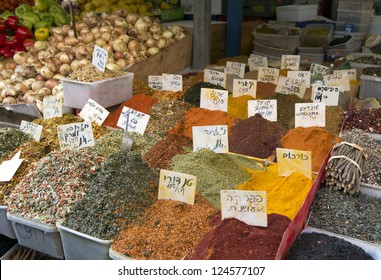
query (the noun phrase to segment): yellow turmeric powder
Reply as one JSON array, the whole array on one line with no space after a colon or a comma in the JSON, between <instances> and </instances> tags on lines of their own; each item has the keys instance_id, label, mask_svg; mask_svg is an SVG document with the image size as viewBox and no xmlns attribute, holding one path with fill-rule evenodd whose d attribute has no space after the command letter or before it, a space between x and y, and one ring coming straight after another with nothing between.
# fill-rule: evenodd
<instances>
[{"instance_id":1,"label":"yellow turmeric powder","mask_svg":"<svg viewBox=\"0 0 381 280\"><path fill-rule=\"evenodd\" d=\"M248 117L248 101L250 100L254 100L253 96L247 95L243 95L238 97L234 97L230 94L229 93L228 100L228 114L238 119L247 119Z\"/></svg>"},{"instance_id":2,"label":"yellow turmeric powder","mask_svg":"<svg viewBox=\"0 0 381 280\"><path fill-rule=\"evenodd\" d=\"M312 180L302 174L294 173L287 177L278 176L278 165L275 164L270 166L264 171L247 170L252 176L250 180L242 184L234 187L239 190L245 190L266 191L267 195L267 214L272 214L274 213L286 216L292 220L299 210L312 186Z\"/></svg>"}]
</instances>

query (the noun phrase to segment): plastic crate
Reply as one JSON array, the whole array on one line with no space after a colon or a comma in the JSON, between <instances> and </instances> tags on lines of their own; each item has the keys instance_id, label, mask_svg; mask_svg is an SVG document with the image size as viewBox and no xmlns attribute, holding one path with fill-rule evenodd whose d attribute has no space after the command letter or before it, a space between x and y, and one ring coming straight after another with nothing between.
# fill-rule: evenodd
<instances>
[{"instance_id":1,"label":"plastic crate","mask_svg":"<svg viewBox=\"0 0 381 280\"><path fill-rule=\"evenodd\" d=\"M244 0L243 7L243 15L246 16L268 17L274 17L276 13L276 5L277 1L275 0Z\"/></svg>"},{"instance_id":2,"label":"plastic crate","mask_svg":"<svg viewBox=\"0 0 381 280\"><path fill-rule=\"evenodd\" d=\"M295 49L300 43L300 29L295 27L291 27L286 25L274 24L270 24L264 23L258 26L253 30L254 41L260 44L275 48L290 49ZM264 27L268 27L276 31L276 34L270 33L265 33L257 32ZM289 35L290 31L296 35Z\"/></svg>"},{"instance_id":3,"label":"plastic crate","mask_svg":"<svg viewBox=\"0 0 381 280\"><path fill-rule=\"evenodd\" d=\"M0 234L1 234L8 237L8 238L15 239L17 238L11 222L7 218L7 211L8 207L6 206L0 206Z\"/></svg>"},{"instance_id":4,"label":"plastic crate","mask_svg":"<svg viewBox=\"0 0 381 280\"><path fill-rule=\"evenodd\" d=\"M300 64L313 64L311 63L323 64L325 60L325 55L324 53L320 54L306 53L299 53L300 57Z\"/></svg>"},{"instance_id":5,"label":"plastic crate","mask_svg":"<svg viewBox=\"0 0 381 280\"><path fill-rule=\"evenodd\" d=\"M292 49L288 50L288 49L275 48L264 45L259 43L255 41L253 41L254 47L254 51L264 54L265 56L269 56L281 58L283 54L284 55L292 55L296 53L297 49L297 48Z\"/></svg>"},{"instance_id":6,"label":"plastic crate","mask_svg":"<svg viewBox=\"0 0 381 280\"><path fill-rule=\"evenodd\" d=\"M109 257L113 260L133 260L133 259L128 257L125 255L118 252L114 250L110 247L109 252Z\"/></svg>"},{"instance_id":7,"label":"plastic crate","mask_svg":"<svg viewBox=\"0 0 381 280\"><path fill-rule=\"evenodd\" d=\"M71 108L82 109L90 97L92 99L102 106L106 108L122 103L132 97L133 73L125 73L125 75L110 79L94 82L83 82L62 78L61 80L63 85L64 97L64 105Z\"/></svg>"},{"instance_id":8,"label":"plastic crate","mask_svg":"<svg viewBox=\"0 0 381 280\"><path fill-rule=\"evenodd\" d=\"M60 235L56 226L46 224L19 216L11 214L7 211L7 217L12 223L19 244L23 246L27 247L46 254L56 258L60 259L64 258L64 254L62 245Z\"/></svg>"},{"instance_id":9,"label":"plastic crate","mask_svg":"<svg viewBox=\"0 0 381 280\"><path fill-rule=\"evenodd\" d=\"M363 75L361 74L360 78L361 82L360 86L359 97L360 99L364 99L369 97L373 97L377 99L381 99L381 77L370 76L368 75Z\"/></svg>"},{"instance_id":10,"label":"plastic crate","mask_svg":"<svg viewBox=\"0 0 381 280\"><path fill-rule=\"evenodd\" d=\"M366 33L368 29L369 24L356 24L341 22L336 22L336 26L335 30L338 31L350 32L361 33Z\"/></svg>"},{"instance_id":11,"label":"plastic crate","mask_svg":"<svg viewBox=\"0 0 381 280\"><path fill-rule=\"evenodd\" d=\"M318 12L318 5L304 5L300 4L302 5L290 5L280 6L276 7L276 17L277 21L282 22L296 22L312 20L316 19Z\"/></svg>"},{"instance_id":12,"label":"plastic crate","mask_svg":"<svg viewBox=\"0 0 381 280\"><path fill-rule=\"evenodd\" d=\"M339 1L338 5L338 9L351 10L371 10L373 7L373 1L355 1L351 0L353 1Z\"/></svg>"},{"instance_id":13,"label":"plastic crate","mask_svg":"<svg viewBox=\"0 0 381 280\"><path fill-rule=\"evenodd\" d=\"M109 249L112 243L112 240L102 240L79 232L63 226L56 223L56 225L60 233L62 243L65 256L65 259L70 260L109 260Z\"/></svg>"},{"instance_id":14,"label":"plastic crate","mask_svg":"<svg viewBox=\"0 0 381 280\"><path fill-rule=\"evenodd\" d=\"M355 47L356 45L356 40L350 35L346 35L351 37L344 43L338 44L331 46L327 47L330 49L351 49ZM345 38L343 37L338 37L341 38Z\"/></svg>"},{"instance_id":15,"label":"plastic crate","mask_svg":"<svg viewBox=\"0 0 381 280\"><path fill-rule=\"evenodd\" d=\"M324 47L316 47L304 46L302 43L302 45L298 47L298 54L325 54L325 50Z\"/></svg>"},{"instance_id":16,"label":"plastic crate","mask_svg":"<svg viewBox=\"0 0 381 280\"><path fill-rule=\"evenodd\" d=\"M355 10L337 9L337 22L351 23L356 24L369 24L373 14L373 10Z\"/></svg>"},{"instance_id":17,"label":"plastic crate","mask_svg":"<svg viewBox=\"0 0 381 280\"><path fill-rule=\"evenodd\" d=\"M302 38L302 41L311 45L316 46L324 47L329 45L329 43L333 38L333 30L334 26L332 24L326 23L328 24L312 24L308 25L303 29L301 34ZM322 29L327 30L327 34L323 35L317 35L309 34L309 32L314 29Z\"/></svg>"},{"instance_id":18,"label":"plastic crate","mask_svg":"<svg viewBox=\"0 0 381 280\"><path fill-rule=\"evenodd\" d=\"M361 44L358 44L358 43L351 49L342 49L332 48L334 49L328 48L326 50L326 55L327 61L331 62L338 58L342 57L346 57L349 54L360 51L361 49Z\"/></svg>"}]
</instances>

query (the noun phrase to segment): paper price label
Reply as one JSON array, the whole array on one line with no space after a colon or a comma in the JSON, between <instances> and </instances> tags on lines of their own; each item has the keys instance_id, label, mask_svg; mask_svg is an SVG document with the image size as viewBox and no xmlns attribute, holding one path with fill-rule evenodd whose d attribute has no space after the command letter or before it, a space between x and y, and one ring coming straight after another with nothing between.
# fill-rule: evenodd
<instances>
[{"instance_id":1,"label":"paper price label","mask_svg":"<svg viewBox=\"0 0 381 280\"><path fill-rule=\"evenodd\" d=\"M60 147L61 150L68 149L79 149L94 146L95 143L93 133L92 126L91 122L83 122L81 123L76 123L58 126L57 128Z\"/></svg>"},{"instance_id":2,"label":"paper price label","mask_svg":"<svg viewBox=\"0 0 381 280\"><path fill-rule=\"evenodd\" d=\"M305 88L310 88L311 74L309 71L288 71L287 76L289 78L291 78L299 80L307 87Z\"/></svg>"},{"instance_id":3,"label":"paper price label","mask_svg":"<svg viewBox=\"0 0 381 280\"><path fill-rule=\"evenodd\" d=\"M348 69L344 70L334 70L333 73L334 74L347 73L348 77L351 82L351 80L353 81L357 80L357 73L356 69Z\"/></svg>"},{"instance_id":4,"label":"paper price label","mask_svg":"<svg viewBox=\"0 0 381 280\"><path fill-rule=\"evenodd\" d=\"M245 70L245 66L247 66L243 63L227 61L226 64L225 73L227 74L231 74L236 75L241 78L243 79L244 78Z\"/></svg>"},{"instance_id":5,"label":"paper price label","mask_svg":"<svg viewBox=\"0 0 381 280\"><path fill-rule=\"evenodd\" d=\"M249 100L248 103L248 117L254 116L255 114L259 114L264 118L270 121L277 121L277 100Z\"/></svg>"},{"instance_id":6,"label":"paper price label","mask_svg":"<svg viewBox=\"0 0 381 280\"><path fill-rule=\"evenodd\" d=\"M56 117L62 117L62 97L50 96L43 98L43 118L46 119L50 119Z\"/></svg>"},{"instance_id":7,"label":"paper price label","mask_svg":"<svg viewBox=\"0 0 381 280\"><path fill-rule=\"evenodd\" d=\"M306 90L306 86L299 80L282 76L280 76L278 80L278 83L276 88L275 91L284 94L294 94L301 98L304 98L304 95Z\"/></svg>"},{"instance_id":8,"label":"paper price label","mask_svg":"<svg viewBox=\"0 0 381 280\"><path fill-rule=\"evenodd\" d=\"M278 148L276 149L278 168L278 176L289 176L295 172L302 174L311 179L312 179L312 156L310 151L303 151L291 149Z\"/></svg>"},{"instance_id":9,"label":"paper price label","mask_svg":"<svg viewBox=\"0 0 381 280\"><path fill-rule=\"evenodd\" d=\"M348 73L344 72L345 73L337 73L323 76L324 81L324 85L329 86L336 86L340 88L340 91L349 91L350 89L350 83Z\"/></svg>"},{"instance_id":10,"label":"paper price label","mask_svg":"<svg viewBox=\"0 0 381 280\"><path fill-rule=\"evenodd\" d=\"M164 74L162 74L163 86L163 90L172 91L174 92L181 91L183 90L182 75Z\"/></svg>"},{"instance_id":11,"label":"paper price label","mask_svg":"<svg viewBox=\"0 0 381 280\"><path fill-rule=\"evenodd\" d=\"M205 69L204 72L204 82L208 82L213 84L216 85L226 88L226 74L222 72L217 71L208 69Z\"/></svg>"},{"instance_id":12,"label":"paper price label","mask_svg":"<svg viewBox=\"0 0 381 280\"><path fill-rule=\"evenodd\" d=\"M11 181L13 177L22 163L24 159L20 159L21 151L19 151L13 156L11 160L5 161L3 161L0 165L0 182L7 182Z\"/></svg>"},{"instance_id":13,"label":"paper price label","mask_svg":"<svg viewBox=\"0 0 381 280\"><path fill-rule=\"evenodd\" d=\"M267 57L255 55L251 55L248 59L249 71L258 70L259 67L263 67L267 68L268 66L268 62Z\"/></svg>"},{"instance_id":14,"label":"paper price label","mask_svg":"<svg viewBox=\"0 0 381 280\"><path fill-rule=\"evenodd\" d=\"M135 132L140 134L143 135L145 131L150 118L150 115L144 113L125 106L123 108L120 116L117 123L117 126L122 128L125 130L126 126L127 116L129 113L128 132Z\"/></svg>"},{"instance_id":15,"label":"paper price label","mask_svg":"<svg viewBox=\"0 0 381 280\"><path fill-rule=\"evenodd\" d=\"M265 191L252 191L230 190L220 190L221 202L221 210L222 220L228 218L235 218L249 225L256 226L267 227L268 223L267 218L267 200Z\"/></svg>"},{"instance_id":16,"label":"paper price label","mask_svg":"<svg viewBox=\"0 0 381 280\"><path fill-rule=\"evenodd\" d=\"M323 65L312 63L310 67L311 76L312 75L325 75L329 73L330 69L329 67Z\"/></svg>"},{"instance_id":17,"label":"paper price label","mask_svg":"<svg viewBox=\"0 0 381 280\"><path fill-rule=\"evenodd\" d=\"M39 142L40 140L41 135L43 127L43 126L30 122L23 120L22 119L20 126L20 130L31 136L35 141Z\"/></svg>"},{"instance_id":18,"label":"paper price label","mask_svg":"<svg viewBox=\"0 0 381 280\"><path fill-rule=\"evenodd\" d=\"M149 75L148 78L148 86L153 89L158 90L162 90L163 88L163 77L161 76L153 75Z\"/></svg>"},{"instance_id":19,"label":"paper price label","mask_svg":"<svg viewBox=\"0 0 381 280\"><path fill-rule=\"evenodd\" d=\"M282 55L281 60L281 69L298 70L299 70L300 62L300 55Z\"/></svg>"},{"instance_id":20,"label":"paper price label","mask_svg":"<svg viewBox=\"0 0 381 280\"><path fill-rule=\"evenodd\" d=\"M307 127L311 127L316 126L321 127L325 127L325 107L326 107L324 103L296 103L295 106L295 127L300 127L298 126Z\"/></svg>"},{"instance_id":21,"label":"paper price label","mask_svg":"<svg viewBox=\"0 0 381 280\"><path fill-rule=\"evenodd\" d=\"M339 96L339 91L340 93L339 87L325 86L313 85L312 88L312 101L315 103L321 103L319 102L325 103L326 106L338 106Z\"/></svg>"},{"instance_id":22,"label":"paper price label","mask_svg":"<svg viewBox=\"0 0 381 280\"><path fill-rule=\"evenodd\" d=\"M83 108L79 114L80 117L86 121L95 122L99 125L103 125L102 124L109 114L109 110L108 112L104 107L100 105L95 101L91 99L88 99L88 100Z\"/></svg>"},{"instance_id":23,"label":"paper price label","mask_svg":"<svg viewBox=\"0 0 381 280\"><path fill-rule=\"evenodd\" d=\"M158 199L166 199L179 201L187 203L192 205L194 204L197 182L196 176L191 175L172 171L168 170L161 169L160 172L159 188L158 195Z\"/></svg>"},{"instance_id":24,"label":"paper price label","mask_svg":"<svg viewBox=\"0 0 381 280\"><path fill-rule=\"evenodd\" d=\"M275 68L272 68L258 67L258 76L257 81L268 83L270 83L277 84L279 77L280 70Z\"/></svg>"},{"instance_id":25,"label":"paper price label","mask_svg":"<svg viewBox=\"0 0 381 280\"><path fill-rule=\"evenodd\" d=\"M233 97L238 97L244 95L249 95L253 97L254 98L256 98L257 82L256 80L246 79L233 79Z\"/></svg>"},{"instance_id":26,"label":"paper price label","mask_svg":"<svg viewBox=\"0 0 381 280\"><path fill-rule=\"evenodd\" d=\"M108 52L104 49L96 45L94 45L93 57L92 58L92 63L99 71L104 72L108 59Z\"/></svg>"},{"instance_id":27,"label":"paper price label","mask_svg":"<svg viewBox=\"0 0 381 280\"><path fill-rule=\"evenodd\" d=\"M222 125L220 126L196 126L192 127L193 145L193 150L194 152L204 148L211 150L217 153L229 153L228 146L228 129L227 125Z\"/></svg>"},{"instance_id":28,"label":"paper price label","mask_svg":"<svg viewBox=\"0 0 381 280\"><path fill-rule=\"evenodd\" d=\"M226 90L222 90L205 88L201 88L200 99L200 106L201 108L205 108L211 110L220 110L226 112L227 112L228 108L228 93L230 93Z\"/></svg>"}]
</instances>

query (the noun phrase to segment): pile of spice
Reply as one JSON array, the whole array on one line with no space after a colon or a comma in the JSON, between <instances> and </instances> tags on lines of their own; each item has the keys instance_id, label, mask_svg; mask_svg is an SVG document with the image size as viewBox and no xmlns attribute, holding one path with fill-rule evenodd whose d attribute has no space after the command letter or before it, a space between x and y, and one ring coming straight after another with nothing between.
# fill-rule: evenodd
<instances>
[{"instance_id":1,"label":"pile of spice","mask_svg":"<svg viewBox=\"0 0 381 280\"><path fill-rule=\"evenodd\" d=\"M373 258L360 247L353 244L341 238L321 233L313 232L311 233L302 233L295 242L293 246L287 254L285 258L287 260L373 260Z\"/></svg>"},{"instance_id":2,"label":"pile of spice","mask_svg":"<svg viewBox=\"0 0 381 280\"><path fill-rule=\"evenodd\" d=\"M173 128L177 123L182 121L185 115L193 106L190 104L182 101L176 100L170 101L163 101L159 102L152 106L149 112L150 119L145 132L160 136L161 138L167 135L169 130Z\"/></svg>"},{"instance_id":3,"label":"pile of spice","mask_svg":"<svg viewBox=\"0 0 381 280\"><path fill-rule=\"evenodd\" d=\"M214 219L214 226L213 230L207 233L204 238L196 247L189 259L194 260L274 260L276 256L283 234L290 222L290 219L284 216L276 214L272 214L268 215L268 227L262 227L252 226L233 218L221 220L220 213Z\"/></svg>"},{"instance_id":4,"label":"pile of spice","mask_svg":"<svg viewBox=\"0 0 381 280\"><path fill-rule=\"evenodd\" d=\"M66 218L61 225L77 231L100 239L109 240L113 238L118 231L126 226L136 218L141 216L148 206L153 205L155 197L157 197L157 187L159 179L158 172L150 168L141 158L139 153L128 151L123 151L112 154L106 161L99 173L89 183L89 188L87 188L85 197L76 203L75 207Z\"/></svg>"},{"instance_id":5,"label":"pile of spice","mask_svg":"<svg viewBox=\"0 0 381 280\"><path fill-rule=\"evenodd\" d=\"M321 187L317 193L311 207L311 213L308 222L309 226L342 235L347 236L374 243L381 244L381 227L380 223L381 217L381 204L379 198L372 197L362 193L357 193L353 196L349 196L340 192L331 190L326 187Z\"/></svg>"},{"instance_id":6,"label":"pile of spice","mask_svg":"<svg viewBox=\"0 0 381 280\"><path fill-rule=\"evenodd\" d=\"M15 149L20 145L32 139L29 135L15 128L0 128L0 163L6 155L11 152Z\"/></svg>"},{"instance_id":7,"label":"pile of spice","mask_svg":"<svg viewBox=\"0 0 381 280\"><path fill-rule=\"evenodd\" d=\"M230 94L228 97L228 113L232 116L237 119L247 119L248 117L248 101L250 100L254 100L253 96L247 95L243 95L238 97L234 97Z\"/></svg>"},{"instance_id":8,"label":"pile of spice","mask_svg":"<svg viewBox=\"0 0 381 280\"><path fill-rule=\"evenodd\" d=\"M300 150L305 151L310 151L312 156L312 171L317 172L319 171L324 161L331 149L335 143L335 136L330 133L325 129L320 127L298 127L288 131L281 139L280 143L284 148Z\"/></svg>"},{"instance_id":9,"label":"pile of spice","mask_svg":"<svg viewBox=\"0 0 381 280\"><path fill-rule=\"evenodd\" d=\"M109 133L98 138L95 142L94 148L96 152L105 157L107 157L112 154L119 151L122 140L126 132L122 129L115 129L117 130L113 130Z\"/></svg>"},{"instance_id":10,"label":"pile of spice","mask_svg":"<svg viewBox=\"0 0 381 280\"><path fill-rule=\"evenodd\" d=\"M270 121L263 118L259 113L245 120L237 120L231 128L229 136L229 151L250 156L262 158L267 158L273 154L277 147L281 147L280 140L282 136L287 132L279 123Z\"/></svg>"},{"instance_id":11,"label":"pile of spice","mask_svg":"<svg viewBox=\"0 0 381 280\"><path fill-rule=\"evenodd\" d=\"M193 144L191 139L185 136L179 135L171 134L162 139L155 144L148 152L143 155L143 159L149 164L149 166L158 168L163 169L170 169L171 161L174 156L178 154L183 154L192 151L192 146Z\"/></svg>"},{"instance_id":12,"label":"pile of spice","mask_svg":"<svg viewBox=\"0 0 381 280\"><path fill-rule=\"evenodd\" d=\"M211 217L216 210L205 200L200 195L196 195L195 201L194 205L168 200L157 200L142 216L139 220L134 223L129 225L126 229L119 232L113 241L112 249L129 257L134 259L165 260L180 260L191 253L193 249L201 240L206 233L212 229L212 222Z\"/></svg>"},{"instance_id":13,"label":"pile of spice","mask_svg":"<svg viewBox=\"0 0 381 280\"><path fill-rule=\"evenodd\" d=\"M364 130L366 132L381 134L381 108L377 109L357 109L344 112L344 119L343 130L350 130L356 128Z\"/></svg>"},{"instance_id":14,"label":"pile of spice","mask_svg":"<svg viewBox=\"0 0 381 280\"><path fill-rule=\"evenodd\" d=\"M148 133L144 133L143 135L135 132L131 132L130 135L133 140L132 151L138 152L142 155L143 155L155 145L161 138L160 136L154 134Z\"/></svg>"},{"instance_id":15,"label":"pile of spice","mask_svg":"<svg viewBox=\"0 0 381 280\"><path fill-rule=\"evenodd\" d=\"M107 66L104 72L100 71L92 64L87 64L86 66L80 67L73 71L69 74L68 79L73 80L84 82L94 82L119 77L126 75L126 73L122 71L113 71L109 69L108 70Z\"/></svg>"},{"instance_id":16,"label":"pile of spice","mask_svg":"<svg viewBox=\"0 0 381 280\"><path fill-rule=\"evenodd\" d=\"M257 88L256 97L259 98L271 97L276 96L277 92L276 94L275 90L277 86L278 85L271 83L267 83L258 81L257 84Z\"/></svg>"},{"instance_id":17,"label":"pile of spice","mask_svg":"<svg viewBox=\"0 0 381 280\"><path fill-rule=\"evenodd\" d=\"M182 98L182 100L191 104L197 107L201 106L200 105L201 88L205 88L216 89L226 90L226 89L220 86L207 82L200 82L188 88Z\"/></svg>"},{"instance_id":18,"label":"pile of spice","mask_svg":"<svg viewBox=\"0 0 381 280\"><path fill-rule=\"evenodd\" d=\"M88 187L87 182L91 176L97 172L105 158L98 155L91 149L85 148L78 151L74 150L54 151L30 166L27 173L20 181L9 196L6 202L8 206L8 212L48 224L54 224L58 221L64 219L76 202L84 197L86 188Z\"/></svg>"},{"instance_id":19,"label":"pile of spice","mask_svg":"<svg viewBox=\"0 0 381 280\"><path fill-rule=\"evenodd\" d=\"M174 92L176 91L159 90L155 90L152 95L152 97L156 99L160 102L160 101L175 100L180 100L181 98L185 93L187 89L182 90L184 91L180 91Z\"/></svg>"},{"instance_id":20,"label":"pile of spice","mask_svg":"<svg viewBox=\"0 0 381 280\"><path fill-rule=\"evenodd\" d=\"M341 106L327 106L326 109L326 114L325 129L333 135L338 136L341 130L343 122L344 110Z\"/></svg>"},{"instance_id":21,"label":"pile of spice","mask_svg":"<svg viewBox=\"0 0 381 280\"><path fill-rule=\"evenodd\" d=\"M193 139L192 134L192 126L202 126L223 125L227 125L229 131L232 126L237 119L225 112L218 110L210 110L202 108L191 108L185 115L185 117L182 122L181 120L177 123L169 133L180 134L188 137Z\"/></svg>"},{"instance_id":22,"label":"pile of spice","mask_svg":"<svg viewBox=\"0 0 381 280\"><path fill-rule=\"evenodd\" d=\"M230 154L219 154L207 149L201 149L199 151L181 155L177 155L172 158L171 170L196 176L197 178L197 190L215 207L219 209L221 207L220 196L220 190L227 190L232 189L237 185L241 184L249 179L250 175L246 171L246 169L255 170L263 170L262 166L258 163L252 160L248 160L242 157Z\"/></svg>"},{"instance_id":23,"label":"pile of spice","mask_svg":"<svg viewBox=\"0 0 381 280\"><path fill-rule=\"evenodd\" d=\"M134 78L133 81L133 95L137 95L142 94L152 96L152 95L155 90L149 87L144 81Z\"/></svg>"},{"instance_id":24,"label":"pile of spice","mask_svg":"<svg viewBox=\"0 0 381 280\"><path fill-rule=\"evenodd\" d=\"M278 167L276 163L272 165L268 166L267 170L263 171L258 171L250 170L252 177L246 182L240 185L236 186L236 189L241 190L266 191L267 203L267 214L278 214L286 216L292 220L296 215L306 198L312 186L312 180L302 174L294 172L289 176L278 176Z\"/></svg>"}]
</instances>

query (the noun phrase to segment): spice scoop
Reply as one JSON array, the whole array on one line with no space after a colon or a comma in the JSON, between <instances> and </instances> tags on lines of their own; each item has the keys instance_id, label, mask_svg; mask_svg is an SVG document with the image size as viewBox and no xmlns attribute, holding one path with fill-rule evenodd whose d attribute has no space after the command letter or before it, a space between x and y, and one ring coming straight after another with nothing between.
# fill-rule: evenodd
<instances>
[{"instance_id":1,"label":"spice scoop","mask_svg":"<svg viewBox=\"0 0 381 280\"><path fill-rule=\"evenodd\" d=\"M123 138L120 146L120 150L123 151L130 151L132 148L133 143L133 139L131 137L128 132L129 116L130 113L128 111L127 114L126 123L125 134Z\"/></svg>"}]
</instances>

